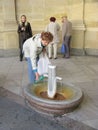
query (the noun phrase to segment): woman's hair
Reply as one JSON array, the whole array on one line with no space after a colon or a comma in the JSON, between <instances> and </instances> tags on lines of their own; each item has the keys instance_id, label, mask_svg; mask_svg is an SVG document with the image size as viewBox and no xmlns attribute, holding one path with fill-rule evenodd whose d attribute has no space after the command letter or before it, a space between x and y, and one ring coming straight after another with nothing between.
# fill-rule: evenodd
<instances>
[{"instance_id":1,"label":"woman's hair","mask_svg":"<svg viewBox=\"0 0 98 130\"><path fill-rule=\"evenodd\" d=\"M63 16L62 17L62 18L66 18L67 20L67 15Z\"/></svg>"},{"instance_id":2,"label":"woman's hair","mask_svg":"<svg viewBox=\"0 0 98 130\"><path fill-rule=\"evenodd\" d=\"M57 21L56 20L56 18L54 17L50 17L50 21L53 22Z\"/></svg>"},{"instance_id":3,"label":"woman's hair","mask_svg":"<svg viewBox=\"0 0 98 130\"><path fill-rule=\"evenodd\" d=\"M49 32L42 32L41 35L41 39L47 41L52 42L53 38L53 35Z\"/></svg>"},{"instance_id":4,"label":"woman's hair","mask_svg":"<svg viewBox=\"0 0 98 130\"><path fill-rule=\"evenodd\" d=\"M26 20L26 15L21 15L21 19L23 17L25 17Z\"/></svg>"}]
</instances>

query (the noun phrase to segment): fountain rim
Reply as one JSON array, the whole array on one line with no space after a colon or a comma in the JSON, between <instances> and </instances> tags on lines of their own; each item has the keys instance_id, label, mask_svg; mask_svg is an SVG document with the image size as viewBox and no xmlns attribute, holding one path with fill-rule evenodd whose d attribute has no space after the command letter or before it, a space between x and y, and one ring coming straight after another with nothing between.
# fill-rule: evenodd
<instances>
[{"instance_id":1,"label":"fountain rim","mask_svg":"<svg viewBox=\"0 0 98 130\"><path fill-rule=\"evenodd\" d=\"M58 105L62 105L64 102L64 106L66 103L66 105L70 104L74 102L78 102L76 101L80 99L80 101L83 97L83 93L80 88L79 88L72 86L67 85L67 86L72 88L76 90L76 88L78 92L77 96L78 94L77 98L75 95L75 98L73 98L66 100L67 99L63 100L51 100L39 97L36 95L31 94L30 90L29 92L29 88L30 88L32 84L28 84L28 85L24 87L24 93L28 96L30 96L28 97L40 103L46 103L46 105L48 101L48 104L52 104L55 105L53 104ZM66 85L65 83L64 85Z\"/></svg>"}]
</instances>

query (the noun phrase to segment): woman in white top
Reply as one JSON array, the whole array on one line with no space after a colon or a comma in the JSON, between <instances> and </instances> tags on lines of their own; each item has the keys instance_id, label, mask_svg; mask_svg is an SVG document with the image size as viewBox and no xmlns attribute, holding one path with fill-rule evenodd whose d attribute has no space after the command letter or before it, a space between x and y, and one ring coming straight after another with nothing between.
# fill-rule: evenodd
<instances>
[{"instance_id":1,"label":"woman in white top","mask_svg":"<svg viewBox=\"0 0 98 130\"><path fill-rule=\"evenodd\" d=\"M57 22L56 24L56 18L55 17L51 17L50 20L50 22L46 27L45 31L48 31L52 33L53 37L53 42L52 40L51 44L48 45L48 53L50 60L52 57L52 51L53 49L54 57L53 55L54 59L57 59L57 45L59 42L59 34L60 26Z\"/></svg>"},{"instance_id":2,"label":"woman in white top","mask_svg":"<svg viewBox=\"0 0 98 130\"><path fill-rule=\"evenodd\" d=\"M49 32L42 32L41 34L37 34L35 35L31 38L30 38L24 42L23 49L24 55L27 60L28 64L28 69L29 79L31 84L35 82L35 80L38 80L39 79L39 75L37 71L37 57L46 49L44 49L51 41L52 43L53 37L53 35Z\"/></svg>"}]
</instances>

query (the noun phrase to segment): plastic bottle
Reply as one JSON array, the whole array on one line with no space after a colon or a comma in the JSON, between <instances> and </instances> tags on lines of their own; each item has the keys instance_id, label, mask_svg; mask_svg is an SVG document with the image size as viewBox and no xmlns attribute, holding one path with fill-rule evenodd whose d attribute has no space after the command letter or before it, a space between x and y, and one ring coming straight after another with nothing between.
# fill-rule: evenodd
<instances>
[{"instance_id":1,"label":"plastic bottle","mask_svg":"<svg viewBox=\"0 0 98 130\"><path fill-rule=\"evenodd\" d=\"M40 78L34 82L36 83L40 83L39 82L44 80L44 76L42 75L38 77Z\"/></svg>"}]
</instances>

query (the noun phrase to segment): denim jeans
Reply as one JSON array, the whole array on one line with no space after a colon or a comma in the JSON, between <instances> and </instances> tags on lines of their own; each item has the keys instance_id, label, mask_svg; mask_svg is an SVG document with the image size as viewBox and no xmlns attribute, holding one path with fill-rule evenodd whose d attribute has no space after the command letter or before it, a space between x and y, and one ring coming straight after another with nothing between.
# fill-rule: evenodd
<instances>
[{"instance_id":1,"label":"denim jeans","mask_svg":"<svg viewBox=\"0 0 98 130\"><path fill-rule=\"evenodd\" d=\"M30 83L30 84L34 84L35 80L35 74L32 67L31 60L30 58L25 58L27 59L28 67L28 75Z\"/></svg>"}]
</instances>

